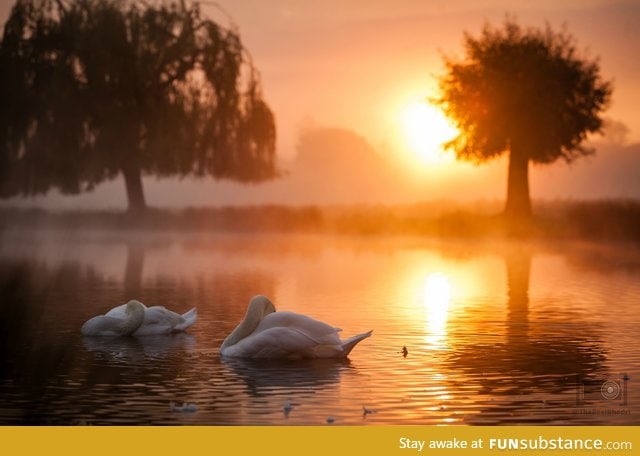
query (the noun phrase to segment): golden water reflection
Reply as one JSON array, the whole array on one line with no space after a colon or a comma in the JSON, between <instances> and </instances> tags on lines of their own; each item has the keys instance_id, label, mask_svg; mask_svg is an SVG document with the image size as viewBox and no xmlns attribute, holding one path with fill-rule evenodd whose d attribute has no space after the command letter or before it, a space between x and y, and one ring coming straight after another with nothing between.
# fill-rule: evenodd
<instances>
[{"instance_id":1,"label":"golden water reflection","mask_svg":"<svg viewBox=\"0 0 640 456\"><path fill-rule=\"evenodd\" d=\"M424 287L424 295L423 299L425 314L425 335L424 339L428 348L435 349L441 349L446 348L448 312L451 296L451 286L448 277L440 272L436 272L427 276Z\"/></svg>"}]
</instances>

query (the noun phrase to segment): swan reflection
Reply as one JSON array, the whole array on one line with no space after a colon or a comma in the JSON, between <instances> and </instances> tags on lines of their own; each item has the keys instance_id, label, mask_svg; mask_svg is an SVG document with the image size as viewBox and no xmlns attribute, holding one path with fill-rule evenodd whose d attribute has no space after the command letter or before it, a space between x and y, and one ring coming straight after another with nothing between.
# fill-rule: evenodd
<instances>
[{"instance_id":1,"label":"swan reflection","mask_svg":"<svg viewBox=\"0 0 640 456\"><path fill-rule=\"evenodd\" d=\"M82 342L84 347L89 351L98 354L107 356L113 359L131 361L138 361L147 358L163 358L177 351L187 351L192 350L195 346L196 341L194 336L184 333L170 335L160 335L136 337L83 337Z\"/></svg>"},{"instance_id":2,"label":"swan reflection","mask_svg":"<svg viewBox=\"0 0 640 456\"><path fill-rule=\"evenodd\" d=\"M252 360L235 358L231 359L222 358L221 363L230 370L232 374L246 383L252 395L259 395L264 392L277 388L304 390L309 390L338 383L343 372L351 368L349 359L314 359L293 361L287 360Z\"/></svg>"}]
</instances>

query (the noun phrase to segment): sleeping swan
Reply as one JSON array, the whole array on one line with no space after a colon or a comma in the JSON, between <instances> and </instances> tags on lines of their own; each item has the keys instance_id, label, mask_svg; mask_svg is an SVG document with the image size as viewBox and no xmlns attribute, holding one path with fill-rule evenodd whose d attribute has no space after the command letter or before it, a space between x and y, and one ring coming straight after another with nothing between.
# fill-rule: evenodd
<instances>
[{"instance_id":1,"label":"sleeping swan","mask_svg":"<svg viewBox=\"0 0 640 456\"><path fill-rule=\"evenodd\" d=\"M195 323L198 311L194 308L182 315L178 314L160 306L147 307L139 301L132 300L125 304L114 308L104 315L96 316L85 322L81 329L82 334L86 336L125 336L130 335L137 336L167 334L184 331Z\"/></svg>"},{"instance_id":2,"label":"sleeping swan","mask_svg":"<svg viewBox=\"0 0 640 456\"><path fill-rule=\"evenodd\" d=\"M221 355L225 357L260 358L286 358L290 359L313 358L346 358L357 343L371 335L372 331L357 335L343 341L337 336L340 330L324 323L303 315L287 312L276 312L273 303L265 296L257 296L251 299L243 321L238 325L224 341L220 348Z\"/></svg>"}]
</instances>

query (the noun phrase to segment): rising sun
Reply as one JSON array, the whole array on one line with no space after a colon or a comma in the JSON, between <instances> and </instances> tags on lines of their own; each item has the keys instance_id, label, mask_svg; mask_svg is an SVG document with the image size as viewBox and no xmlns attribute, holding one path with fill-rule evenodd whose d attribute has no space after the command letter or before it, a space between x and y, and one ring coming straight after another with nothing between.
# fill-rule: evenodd
<instances>
[{"instance_id":1,"label":"rising sun","mask_svg":"<svg viewBox=\"0 0 640 456\"><path fill-rule=\"evenodd\" d=\"M453 155L444 151L443 144L451 140L458 134L458 130L439 108L433 105L423 102L414 102L405 109L403 113L403 122L407 143L411 150L423 163L430 164L438 164L453 161L454 159Z\"/></svg>"}]
</instances>

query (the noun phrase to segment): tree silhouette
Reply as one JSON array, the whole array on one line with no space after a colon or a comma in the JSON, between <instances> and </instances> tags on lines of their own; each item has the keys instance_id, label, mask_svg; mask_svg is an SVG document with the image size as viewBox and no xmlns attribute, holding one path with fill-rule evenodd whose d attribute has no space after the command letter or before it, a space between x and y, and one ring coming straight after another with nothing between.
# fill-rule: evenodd
<instances>
[{"instance_id":1,"label":"tree silhouette","mask_svg":"<svg viewBox=\"0 0 640 456\"><path fill-rule=\"evenodd\" d=\"M441 98L437 101L457 124L461 133L445 146L454 150L460 159L482 162L505 153L509 153L509 168L505 214L511 217L527 217L531 215L528 175L529 162L544 164L562 158L568 162L594 152L583 145L588 133L599 132L604 124L599 114L608 104L612 90L611 84L601 79L598 61L579 57L574 38L565 31L555 32L548 26L543 30L522 28L513 19L507 19L503 28L495 28L487 24L478 38L465 33L465 57L461 60L445 58L446 72L440 81Z\"/></svg>"},{"instance_id":2,"label":"tree silhouette","mask_svg":"<svg viewBox=\"0 0 640 456\"><path fill-rule=\"evenodd\" d=\"M78 193L121 174L124 178L130 210L144 209L146 205L141 178L142 173L164 176L207 176L232 179L244 182L259 181L275 177L275 129L273 113L263 100L258 75L242 45L236 27L225 28L203 16L197 3L175 2L144 3L122 0L17 0L6 23L0 49L0 196L43 194L53 187L66 194Z\"/></svg>"}]
</instances>

